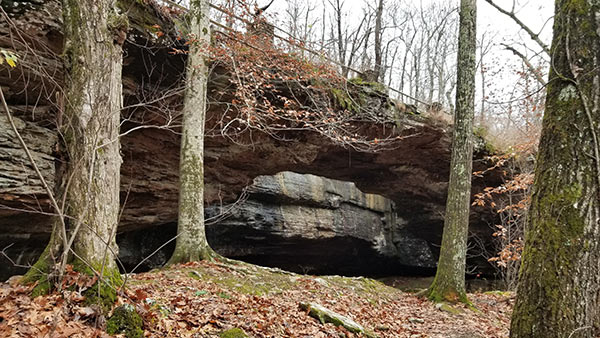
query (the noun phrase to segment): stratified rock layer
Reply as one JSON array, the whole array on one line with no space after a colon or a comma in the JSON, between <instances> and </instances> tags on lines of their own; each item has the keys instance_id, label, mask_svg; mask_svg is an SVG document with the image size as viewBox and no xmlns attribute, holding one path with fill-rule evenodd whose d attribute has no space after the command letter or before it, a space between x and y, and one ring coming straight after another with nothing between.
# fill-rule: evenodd
<instances>
[{"instance_id":1,"label":"stratified rock layer","mask_svg":"<svg viewBox=\"0 0 600 338\"><path fill-rule=\"evenodd\" d=\"M259 264L280 267L288 270L321 274L331 273L347 275L373 274L397 274L430 270L435 267L436 261L427 242L412 235L404 229L405 221L397 217L394 203L382 196L362 193L353 183L330 180L311 175L301 175L285 171L274 176L259 176L248 190L249 199L233 210L223 220L209 228L209 241L222 254ZM212 208L208 215L215 217L223 208Z\"/></svg>"}]
</instances>

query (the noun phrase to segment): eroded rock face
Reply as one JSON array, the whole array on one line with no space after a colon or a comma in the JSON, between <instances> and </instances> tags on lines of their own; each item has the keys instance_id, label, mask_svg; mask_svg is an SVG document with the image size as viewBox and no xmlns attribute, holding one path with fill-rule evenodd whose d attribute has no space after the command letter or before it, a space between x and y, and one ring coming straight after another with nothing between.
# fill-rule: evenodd
<instances>
[{"instance_id":1,"label":"eroded rock face","mask_svg":"<svg viewBox=\"0 0 600 338\"><path fill-rule=\"evenodd\" d=\"M405 229L406 221L398 217L394 203L382 196L362 193L353 183L326 179L312 175L302 175L290 172L285 172L272 176L258 176L247 190L247 199L232 205L206 208L207 220L215 219L219 221L207 226L208 240L212 247L222 255L267 266L273 266L303 273L355 275L377 275L429 273L436 267L436 260L427 241L413 236ZM121 249L120 258L129 270L134 267L146 256L175 236L176 225L172 224L155 228L151 231L144 230L121 234L118 238ZM141 266L142 270L164 265L174 247L171 243Z\"/></svg>"},{"instance_id":2,"label":"eroded rock face","mask_svg":"<svg viewBox=\"0 0 600 338\"><path fill-rule=\"evenodd\" d=\"M231 212L228 218L210 227L209 242L224 255L264 265L275 266L294 271L327 274L359 275L364 274L400 274L435 268L436 261L426 241L413 236L404 229L406 222L397 216L396 208L393 202L381 196L363 193L352 183L326 179L312 175L301 175L285 171L274 176L259 176L248 190L249 199ZM207 215L214 217L220 210L212 207Z\"/></svg>"}]
</instances>

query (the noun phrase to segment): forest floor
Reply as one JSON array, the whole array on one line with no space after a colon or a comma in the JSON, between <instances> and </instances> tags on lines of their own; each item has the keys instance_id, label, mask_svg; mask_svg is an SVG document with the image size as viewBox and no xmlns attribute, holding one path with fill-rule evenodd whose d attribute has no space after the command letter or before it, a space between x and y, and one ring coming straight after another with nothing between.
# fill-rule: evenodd
<instances>
[{"instance_id":1,"label":"forest floor","mask_svg":"<svg viewBox=\"0 0 600 338\"><path fill-rule=\"evenodd\" d=\"M243 331L250 337L360 337L330 323L323 324L300 308L300 303L316 303L354 320L376 337L469 337L507 337L510 316L514 295L509 293L493 292L468 294L474 307L459 305L450 306L433 303L372 279L334 276L318 276L300 275L248 264L214 263L201 262L188 264L127 276L127 286L116 302L133 304L142 316L145 337L226 337L226 332L233 333ZM94 308L87 306L78 292L56 293L31 299L29 295L31 287L20 286L15 283L0 283L0 337L109 337L105 332L94 327L102 327L106 324L96 316Z\"/></svg>"}]
</instances>

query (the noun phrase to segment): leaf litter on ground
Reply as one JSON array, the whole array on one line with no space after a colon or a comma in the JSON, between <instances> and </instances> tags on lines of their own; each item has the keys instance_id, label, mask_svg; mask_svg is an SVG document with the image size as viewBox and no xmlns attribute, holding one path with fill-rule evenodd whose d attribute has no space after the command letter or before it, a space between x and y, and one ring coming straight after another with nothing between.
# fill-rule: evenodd
<instances>
[{"instance_id":1,"label":"leaf litter on ground","mask_svg":"<svg viewBox=\"0 0 600 338\"><path fill-rule=\"evenodd\" d=\"M217 337L226 330L236 328L243 330L249 337L359 337L360 335L329 323L322 324L300 308L300 303L315 303L351 319L379 337L409 338L426 337L507 337L514 296L508 292L476 293L468 295L476 310L462 305L452 305L460 313L454 314L441 310L434 303L368 278L354 277L299 275L272 268L265 268L244 263L200 262L180 265L145 273L129 275L126 289L119 297L118 304L128 303L134 305L144 320L144 336L149 337ZM29 296L32 286L0 283L0 337L110 337L103 331L94 309L83 305L82 298L73 292L55 293L33 299Z\"/></svg>"}]
</instances>

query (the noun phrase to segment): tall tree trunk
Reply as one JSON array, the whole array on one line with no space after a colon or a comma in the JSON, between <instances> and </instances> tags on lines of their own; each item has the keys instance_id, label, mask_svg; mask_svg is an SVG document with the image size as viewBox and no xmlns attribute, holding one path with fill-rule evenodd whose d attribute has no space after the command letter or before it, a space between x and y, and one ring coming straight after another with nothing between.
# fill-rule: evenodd
<instances>
[{"instance_id":1,"label":"tall tree trunk","mask_svg":"<svg viewBox=\"0 0 600 338\"><path fill-rule=\"evenodd\" d=\"M376 12L375 27L375 47L374 45L375 51L375 82L383 81L382 76L384 72L383 65L383 48L382 44L383 30L382 24L383 18L384 0L379 0Z\"/></svg>"},{"instance_id":2,"label":"tall tree trunk","mask_svg":"<svg viewBox=\"0 0 600 338\"><path fill-rule=\"evenodd\" d=\"M600 145L598 140L600 115L600 0L557 0L555 8L554 35L551 51L552 59L546 98L546 106L540 143L528 226L516 301L511 324L511 337L548 337L598 337L600 333L600 194Z\"/></svg>"},{"instance_id":3,"label":"tall tree trunk","mask_svg":"<svg viewBox=\"0 0 600 338\"><path fill-rule=\"evenodd\" d=\"M335 3L331 3L334 8L334 13L336 21L335 23L337 31L337 37L338 59L339 63L342 65L341 68L342 76L346 78L348 77L349 71L346 66L346 49L347 43L346 39L343 34L342 11L342 5L339 0L335 0Z\"/></svg>"},{"instance_id":4,"label":"tall tree trunk","mask_svg":"<svg viewBox=\"0 0 600 338\"><path fill-rule=\"evenodd\" d=\"M186 86L183 111L183 123L180 156L180 183L178 225L178 236L176 240L176 248L169 262L171 264L208 259L214 254L206 239L204 219L204 170L203 166L204 146L204 131L205 121L209 54L207 52L210 42L209 19L209 4L207 0L192 0L190 4L190 33L194 41L190 46L186 76Z\"/></svg>"},{"instance_id":5,"label":"tall tree trunk","mask_svg":"<svg viewBox=\"0 0 600 338\"><path fill-rule=\"evenodd\" d=\"M416 38L417 30L415 29L409 43L405 42L405 47L401 73L400 78L400 91L403 92L405 87L405 77L407 66L409 53L414 53L412 50L413 43L415 38ZM412 68L408 75L409 79L409 83L412 76Z\"/></svg>"},{"instance_id":6,"label":"tall tree trunk","mask_svg":"<svg viewBox=\"0 0 600 338\"><path fill-rule=\"evenodd\" d=\"M453 136L453 141L449 184L441 251L435 278L428 291L428 297L435 301L467 302L465 286L465 272L471 189L472 161L473 146L472 141L473 128L476 57L476 0L461 0L458 57L457 91L456 96L456 112Z\"/></svg>"},{"instance_id":7,"label":"tall tree trunk","mask_svg":"<svg viewBox=\"0 0 600 338\"><path fill-rule=\"evenodd\" d=\"M120 172L121 159L119 138L120 112L122 105L122 47L128 24L125 16L117 14L115 0L63 0L65 84L64 109L60 128L62 140L61 152L63 160L57 172L57 195L66 202L64 208L66 230L59 219L55 221L50 243L38 261L26 276L25 281L38 279L53 270L57 259L68 248L66 236L73 239L72 255L68 259L78 270L89 273L100 273L111 285L110 289L120 282L120 276L115 261L118 250L115 240L119 212Z\"/></svg>"}]
</instances>

